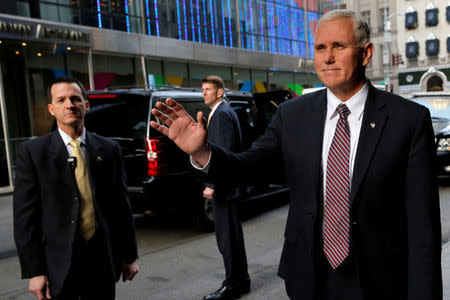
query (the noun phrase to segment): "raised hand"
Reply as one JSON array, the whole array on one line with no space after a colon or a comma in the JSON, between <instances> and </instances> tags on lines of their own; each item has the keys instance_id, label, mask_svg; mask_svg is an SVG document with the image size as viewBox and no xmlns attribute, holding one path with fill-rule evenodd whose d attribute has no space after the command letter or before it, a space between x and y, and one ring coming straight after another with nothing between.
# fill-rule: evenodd
<instances>
[{"instance_id":1,"label":"raised hand","mask_svg":"<svg viewBox=\"0 0 450 300\"><path fill-rule=\"evenodd\" d=\"M206 123L201 111L197 113L197 122L189 115L181 105L171 98L167 98L166 103L160 102L156 103L156 109L152 109L152 114L163 122L166 126L161 125L153 121L149 124L155 129L167 136L182 150L193 157L196 161L202 165L206 164L209 158L210 152L209 146L207 144L207 136Z\"/></svg>"}]
</instances>

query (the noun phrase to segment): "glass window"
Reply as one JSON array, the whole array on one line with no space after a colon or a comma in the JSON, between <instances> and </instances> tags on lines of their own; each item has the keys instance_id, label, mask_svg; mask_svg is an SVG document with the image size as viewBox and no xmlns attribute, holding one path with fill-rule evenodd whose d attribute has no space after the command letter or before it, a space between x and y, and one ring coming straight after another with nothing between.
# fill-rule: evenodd
<instances>
[{"instance_id":1,"label":"glass window","mask_svg":"<svg viewBox=\"0 0 450 300\"><path fill-rule=\"evenodd\" d=\"M236 90L251 92L253 84L252 84L250 76L250 69L237 68L233 68L233 83L232 88Z\"/></svg>"},{"instance_id":2,"label":"glass window","mask_svg":"<svg viewBox=\"0 0 450 300\"><path fill-rule=\"evenodd\" d=\"M66 45L56 44L48 44L29 42L24 48L19 41L3 40L0 52L4 84L5 96L7 100L7 112L10 136L12 141L12 148L13 154L18 144L32 136L38 136L48 133L53 122L53 118L47 111L47 88L50 82L57 77L64 76L72 76L82 81L87 89L88 74L86 49L74 47L69 52ZM9 102L8 99L15 99Z\"/></svg>"},{"instance_id":3,"label":"glass window","mask_svg":"<svg viewBox=\"0 0 450 300\"><path fill-rule=\"evenodd\" d=\"M262 92L267 92L267 72L265 71L255 70L251 70L252 74L252 79L254 83L253 88L253 92L261 93Z\"/></svg>"},{"instance_id":4,"label":"glass window","mask_svg":"<svg viewBox=\"0 0 450 300\"><path fill-rule=\"evenodd\" d=\"M269 71L269 80L270 86L269 90L271 91L278 90L289 90L288 84L289 85L293 85L294 83L294 78L293 73L289 72L277 72Z\"/></svg>"},{"instance_id":5,"label":"glass window","mask_svg":"<svg viewBox=\"0 0 450 300\"><path fill-rule=\"evenodd\" d=\"M146 66L147 78L150 90L151 89L153 89L164 86L166 83L163 76L162 67L162 61L160 60L148 58L146 60Z\"/></svg>"},{"instance_id":6,"label":"glass window","mask_svg":"<svg viewBox=\"0 0 450 300\"><path fill-rule=\"evenodd\" d=\"M41 18L47 20L59 22L59 17L58 8L56 5L50 4L41 3L40 6L40 10Z\"/></svg>"},{"instance_id":7,"label":"glass window","mask_svg":"<svg viewBox=\"0 0 450 300\"><path fill-rule=\"evenodd\" d=\"M94 81L95 89L120 88L143 87L144 85L142 70L139 59L134 57L118 56L113 56L94 54L93 57Z\"/></svg>"},{"instance_id":8,"label":"glass window","mask_svg":"<svg viewBox=\"0 0 450 300\"><path fill-rule=\"evenodd\" d=\"M184 87L188 87L189 85L187 69L187 63L178 62L170 61L164 61L164 68L165 80L167 84L177 86Z\"/></svg>"},{"instance_id":9,"label":"glass window","mask_svg":"<svg viewBox=\"0 0 450 300\"><path fill-rule=\"evenodd\" d=\"M209 75L216 75L222 78L225 84L225 87L232 88L231 73L231 67L226 67L209 65L193 64L189 64L190 72L190 81L192 87L201 87L201 80L205 77Z\"/></svg>"}]
</instances>

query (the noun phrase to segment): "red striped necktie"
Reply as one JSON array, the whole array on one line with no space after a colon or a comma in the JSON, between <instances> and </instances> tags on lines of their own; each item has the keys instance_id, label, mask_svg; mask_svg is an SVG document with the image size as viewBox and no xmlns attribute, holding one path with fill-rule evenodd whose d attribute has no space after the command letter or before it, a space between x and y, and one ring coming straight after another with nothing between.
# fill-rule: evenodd
<instances>
[{"instance_id":1,"label":"red striped necktie","mask_svg":"<svg viewBox=\"0 0 450 300\"><path fill-rule=\"evenodd\" d=\"M333 268L336 269L345 259L348 255L349 251L349 236L350 220L349 216L350 206L349 198L350 194L350 178L349 169L350 147L350 130L347 118L350 113L350 111L345 104L341 103L337 108L339 115L339 119L337 123L335 133L329 151L327 163L326 178L326 185L324 217L324 249L325 255Z\"/></svg>"}]
</instances>

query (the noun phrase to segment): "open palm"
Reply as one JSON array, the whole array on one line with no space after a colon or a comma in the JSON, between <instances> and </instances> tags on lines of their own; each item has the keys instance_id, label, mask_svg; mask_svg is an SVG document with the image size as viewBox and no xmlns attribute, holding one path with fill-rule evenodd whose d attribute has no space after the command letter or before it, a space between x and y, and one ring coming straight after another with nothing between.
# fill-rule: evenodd
<instances>
[{"instance_id":1,"label":"open palm","mask_svg":"<svg viewBox=\"0 0 450 300\"><path fill-rule=\"evenodd\" d=\"M209 158L209 150L206 139L207 137L207 132L204 118L202 112L197 112L197 122L191 117L181 105L171 98L167 98L166 103L160 102L156 103L156 109L152 109L152 114L163 122L166 126L161 125L153 121L149 124L155 129L167 136L182 150L193 157L201 163L204 154L208 153Z\"/></svg>"}]
</instances>

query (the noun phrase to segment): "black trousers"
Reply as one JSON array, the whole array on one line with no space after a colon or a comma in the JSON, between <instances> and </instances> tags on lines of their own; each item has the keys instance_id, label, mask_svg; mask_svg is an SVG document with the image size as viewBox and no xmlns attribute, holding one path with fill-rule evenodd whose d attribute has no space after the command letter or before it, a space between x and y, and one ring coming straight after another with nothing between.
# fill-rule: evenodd
<instances>
[{"instance_id":1,"label":"black trousers","mask_svg":"<svg viewBox=\"0 0 450 300\"><path fill-rule=\"evenodd\" d=\"M215 231L218 247L223 257L225 267L226 277L224 284L233 286L241 284L245 280L249 280L247 261L242 227L239 219L238 206L236 201L232 201L212 199L215 222Z\"/></svg>"},{"instance_id":2,"label":"black trousers","mask_svg":"<svg viewBox=\"0 0 450 300\"><path fill-rule=\"evenodd\" d=\"M58 300L92 300L96 299L115 300L115 282L113 278L111 267L106 258L106 246L103 237L101 233L96 232L92 238L88 241L83 240L81 237L77 237L74 243L73 256L70 270L65 280L60 294L51 298Z\"/></svg>"},{"instance_id":3,"label":"black trousers","mask_svg":"<svg viewBox=\"0 0 450 300\"><path fill-rule=\"evenodd\" d=\"M318 264L318 271L316 275L315 300L362 300L364 299L361 287L357 266L351 253L338 268L333 269L327 259L323 251L318 255L317 266Z\"/></svg>"}]
</instances>

